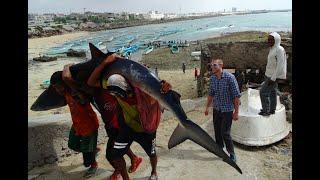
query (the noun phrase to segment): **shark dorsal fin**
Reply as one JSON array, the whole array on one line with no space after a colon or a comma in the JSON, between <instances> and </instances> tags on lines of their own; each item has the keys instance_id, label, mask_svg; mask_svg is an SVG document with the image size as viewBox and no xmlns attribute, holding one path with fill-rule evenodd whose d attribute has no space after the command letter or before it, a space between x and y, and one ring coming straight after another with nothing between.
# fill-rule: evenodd
<instances>
[{"instance_id":1,"label":"shark dorsal fin","mask_svg":"<svg viewBox=\"0 0 320 180\"><path fill-rule=\"evenodd\" d=\"M89 43L89 46L91 54L91 58L93 59L94 58L101 57L105 56L105 54L95 46L91 43Z\"/></svg>"}]
</instances>

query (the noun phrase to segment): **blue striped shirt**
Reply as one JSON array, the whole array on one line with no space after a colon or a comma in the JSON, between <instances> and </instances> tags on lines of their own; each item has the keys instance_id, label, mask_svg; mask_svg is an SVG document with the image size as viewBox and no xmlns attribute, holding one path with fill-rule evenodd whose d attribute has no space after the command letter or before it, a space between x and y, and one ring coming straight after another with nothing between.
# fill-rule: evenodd
<instances>
[{"instance_id":1,"label":"blue striped shirt","mask_svg":"<svg viewBox=\"0 0 320 180\"><path fill-rule=\"evenodd\" d=\"M226 71L222 71L221 79L219 79L214 75L213 74L210 78L209 92L209 96L213 96L213 108L219 111L224 112L229 112L234 110L234 108L233 101L235 97L241 97L239 89L238 84L234 75Z\"/></svg>"}]
</instances>

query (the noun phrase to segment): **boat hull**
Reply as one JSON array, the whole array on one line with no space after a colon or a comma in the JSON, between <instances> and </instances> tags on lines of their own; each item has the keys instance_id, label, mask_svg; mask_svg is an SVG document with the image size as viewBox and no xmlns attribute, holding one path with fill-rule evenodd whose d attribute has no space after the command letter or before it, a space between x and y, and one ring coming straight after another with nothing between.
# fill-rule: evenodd
<instances>
[{"instance_id":1,"label":"boat hull","mask_svg":"<svg viewBox=\"0 0 320 180\"><path fill-rule=\"evenodd\" d=\"M239 118L237 121L233 121L233 124L231 130L231 135L233 140L238 143L250 146L262 146L271 144L279 141L284 138L289 134L290 128L288 121L286 119L286 112L284 104L280 104L279 95L277 98L277 107L275 113L269 116L262 116L257 114L260 112L261 106L259 91L254 89L249 88L248 91L242 92L241 103L239 110Z\"/></svg>"}]
</instances>

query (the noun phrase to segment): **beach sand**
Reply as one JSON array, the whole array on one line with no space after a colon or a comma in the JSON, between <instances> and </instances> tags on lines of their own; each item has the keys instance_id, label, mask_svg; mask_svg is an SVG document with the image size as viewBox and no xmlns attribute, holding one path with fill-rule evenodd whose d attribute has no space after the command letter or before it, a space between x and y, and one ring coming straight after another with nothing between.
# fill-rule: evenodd
<instances>
[{"instance_id":1,"label":"beach sand","mask_svg":"<svg viewBox=\"0 0 320 180\"><path fill-rule=\"evenodd\" d=\"M36 38L28 39L28 59L32 59L34 57L38 57L40 52L41 55L47 50L51 47L53 47L56 45L61 44L69 40L71 40L77 38L81 38L82 36L86 36L90 33L88 32L77 32L73 33L69 33L61 35L57 35L48 37Z\"/></svg>"}]
</instances>

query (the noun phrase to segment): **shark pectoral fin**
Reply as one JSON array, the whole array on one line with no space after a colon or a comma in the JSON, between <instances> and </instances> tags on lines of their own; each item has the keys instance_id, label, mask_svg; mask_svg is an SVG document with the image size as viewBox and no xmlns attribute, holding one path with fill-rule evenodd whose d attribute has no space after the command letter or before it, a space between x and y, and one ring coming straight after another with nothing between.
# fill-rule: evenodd
<instances>
[{"instance_id":1,"label":"shark pectoral fin","mask_svg":"<svg viewBox=\"0 0 320 180\"><path fill-rule=\"evenodd\" d=\"M168 144L168 148L170 149L178 145L183 142L187 139L188 139L188 135L186 130L183 126L179 125L181 124L179 123L172 134L169 140Z\"/></svg>"}]
</instances>

